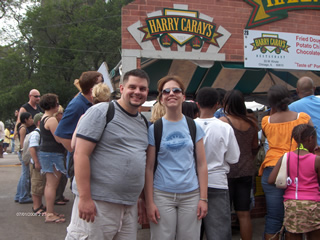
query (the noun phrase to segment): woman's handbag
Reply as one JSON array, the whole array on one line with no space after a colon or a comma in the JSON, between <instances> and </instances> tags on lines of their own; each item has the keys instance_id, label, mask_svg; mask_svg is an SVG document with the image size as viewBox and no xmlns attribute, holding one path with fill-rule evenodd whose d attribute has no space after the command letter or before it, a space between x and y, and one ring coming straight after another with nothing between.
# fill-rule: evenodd
<instances>
[{"instance_id":1,"label":"woman's handbag","mask_svg":"<svg viewBox=\"0 0 320 240\"><path fill-rule=\"evenodd\" d=\"M287 188L288 173L287 168L287 153L285 153L282 158L282 160L280 168L278 174L276 178L275 184L277 188L279 188L283 189Z\"/></svg>"}]
</instances>

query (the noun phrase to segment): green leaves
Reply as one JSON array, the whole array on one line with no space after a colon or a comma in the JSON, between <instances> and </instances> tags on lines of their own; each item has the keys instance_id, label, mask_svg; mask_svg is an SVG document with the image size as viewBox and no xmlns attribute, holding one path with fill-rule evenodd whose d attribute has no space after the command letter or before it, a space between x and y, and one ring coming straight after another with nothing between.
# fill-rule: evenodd
<instances>
[{"instance_id":1,"label":"green leaves","mask_svg":"<svg viewBox=\"0 0 320 240\"><path fill-rule=\"evenodd\" d=\"M14 109L27 102L30 89L37 88L43 94L50 92L55 93L59 96L60 103L64 106L73 98L77 91L73 84L74 79L78 78L83 71L97 70L102 62L107 62L110 70L121 60L121 7L133 0L109 0L106 4L105 0L88 1L80 0L46 0L39 4L29 8L19 24L19 30L22 37L9 46L0 48L0 83L2 87L0 91L0 99L3 109L0 113L0 119L4 120L13 114Z\"/></svg>"}]
</instances>

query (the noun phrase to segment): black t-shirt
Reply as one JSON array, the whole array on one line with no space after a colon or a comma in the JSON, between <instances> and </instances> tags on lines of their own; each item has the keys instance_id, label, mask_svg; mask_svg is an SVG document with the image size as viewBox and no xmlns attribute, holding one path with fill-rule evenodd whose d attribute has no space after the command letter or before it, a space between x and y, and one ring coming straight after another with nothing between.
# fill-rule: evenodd
<instances>
[{"instance_id":1,"label":"black t-shirt","mask_svg":"<svg viewBox=\"0 0 320 240\"><path fill-rule=\"evenodd\" d=\"M26 104L22 105L23 108L32 115L32 118L34 118L34 116L38 113L42 112L42 108L41 110L40 106L37 105L37 108L35 109L28 103L24 103ZM31 125L33 126L28 127L28 131L31 132L37 127L35 125Z\"/></svg>"}]
</instances>

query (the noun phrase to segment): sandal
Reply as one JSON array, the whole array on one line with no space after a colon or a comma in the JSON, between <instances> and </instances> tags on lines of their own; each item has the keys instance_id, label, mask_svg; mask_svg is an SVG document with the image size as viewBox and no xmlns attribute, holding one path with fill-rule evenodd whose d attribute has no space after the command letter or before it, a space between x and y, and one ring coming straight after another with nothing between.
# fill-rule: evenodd
<instances>
[{"instance_id":1,"label":"sandal","mask_svg":"<svg viewBox=\"0 0 320 240\"><path fill-rule=\"evenodd\" d=\"M67 203L67 202L71 201L69 199L64 197L62 201Z\"/></svg>"},{"instance_id":2,"label":"sandal","mask_svg":"<svg viewBox=\"0 0 320 240\"><path fill-rule=\"evenodd\" d=\"M45 219L45 223L63 223L67 220L65 218L61 217L58 216L52 213L48 213ZM48 219L48 218L52 217L53 217L52 219Z\"/></svg>"},{"instance_id":3,"label":"sandal","mask_svg":"<svg viewBox=\"0 0 320 240\"><path fill-rule=\"evenodd\" d=\"M46 207L42 206L44 205L42 203L41 206L39 208L35 209L32 207L32 211L39 216L45 216L46 214Z\"/></svg>"}]
</instances>

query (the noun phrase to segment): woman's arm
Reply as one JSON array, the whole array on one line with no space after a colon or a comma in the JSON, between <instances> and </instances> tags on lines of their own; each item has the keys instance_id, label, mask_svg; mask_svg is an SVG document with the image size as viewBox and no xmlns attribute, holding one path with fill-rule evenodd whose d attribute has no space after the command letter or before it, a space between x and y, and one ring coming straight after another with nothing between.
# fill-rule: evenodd
<instances>
[{"instance_id":1,"label":"woman's arm","mask_svg":"<svg viewBox=\"0 0 320 240\"><path fill-rule=\"evenodd\" d=\"M317 171L319 186L320 184L320 156L316 156L315 163L315 167L316 173Z\"/></svg>"},{"instance_id":2,"label":"woman's arm","mask_svg":"<svg viewBox=\"0 0 320 240\"><path fill-rule=\"evenodd\" d=\"M154 170L156 151L155 146L153 146L149 145L147 149L147 159L146 163L145 180L145 185L144 189L146 202L146 206L148 219L154 223L158 223L157 219L159 219L160 215L159 211L157 207L154 203L153 196L153 186Z\"/></svg>"},{"instance_id":3,"label":"woman's arm","mask_svg":"<svg viewBox=\"0 0 320 240\"><path fill-rule=\"evenodd\" d=\"M20 149L23 149L23 145L26 134L26 127L22 126L19 130L20 140Z\"/></svg>"},{"instance_id":4,"label":"woman's arm","mask_svg":"<svg viewBox=\"0 0 320 240\"><path fill-rule=\"evenodd\" d=\"M273 169L269 176L268 180L268 184L275 184L276 179L280 168L281 166L283 155L278 161L276 165Z\"/></svg>"},{"instance_id":5,"label":"woman's arm","mask_svg":"<svg viewBox=\"0 0 320 240\"><path fill-rule=\"evenodd\" d=\"M203 218L207 215L208 207L207 200L208 202L208 193L207 195L208 187L208 171L205 153L204 143L203 142L203 138L196 143L196 150L197 166L197 170L198 178L200 189L200 200L198 206L197 215L199 220Z\"/></svg>"}]
</instances>

